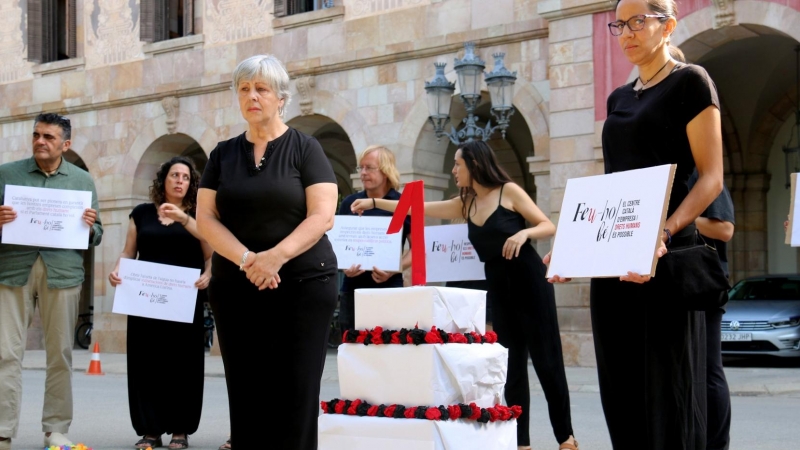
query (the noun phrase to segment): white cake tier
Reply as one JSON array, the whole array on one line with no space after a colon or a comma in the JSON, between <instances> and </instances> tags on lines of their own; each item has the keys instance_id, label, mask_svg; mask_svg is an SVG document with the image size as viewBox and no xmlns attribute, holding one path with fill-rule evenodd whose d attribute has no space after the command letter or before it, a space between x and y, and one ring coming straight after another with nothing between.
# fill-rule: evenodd
<instances>
[{"instance_id":1,"label":"white cake tier","mask_svg":"<svg viewBox=\"0 0 800 450\"><path fill-rule=\"evenodd\" d=\"M319 450L441 450L464 449L499 450L517 450L516 429L516 420L488 423L461 420L435 421L416 419L402 419L349 416L334 414L322 414L319 419Z\"/></svg>"},{"instance_id":2,"label":"white cake tier","mask_svg":"<svg viewBox=\"0 0 800 450\"><path fill-rule=\"evenodd\" d=\"M355 329L371 329L378 326L388 329L413 328L416 324L421 329L429 330L433 326L448 332L472 332L485 333L486 311L486 291L458 288L421 286L375 289L356 289L354 297Z\"/></svg>"},{"instance_id":3,"label":"white cake tier","mask_svg":"<svg viewBox=\"0 0 800 450\"><path fill-rule=\"evenodd\" d=\"M341 398L351 400L360 399L372 404L401 404L407 407L416 406L435 406L474 402L480 407L490 407L502 402L507 372L508 350L499 344L423 344L416 346L412 344L402 345L397 344L381 345L343 344L338 347L338 372Z\"/></svg>"}]
</instances>

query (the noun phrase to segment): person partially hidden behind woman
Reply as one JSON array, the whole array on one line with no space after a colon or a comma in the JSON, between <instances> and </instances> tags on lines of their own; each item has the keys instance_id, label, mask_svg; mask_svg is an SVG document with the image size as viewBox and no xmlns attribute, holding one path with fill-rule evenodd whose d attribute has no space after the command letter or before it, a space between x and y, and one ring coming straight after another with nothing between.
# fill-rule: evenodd
<instances>
[{"instance_id":1,"label":"person partially hidden behind woman","mask_svg":"<svg viewBox=\"0 0 800 450\"><path fill-rule=\"evenodd\" d=\"M325 361L329 331L338 295L336 257L325 233L332 228L337 202L336 178L330 162L316 139L286 125L281 119L291 95L289 75L281 62L272 55L257 55L241 61L232 74L232 83L246 127L244 133L218 144L211 153L202 177L198 197L198 228L214 250L209 299L214 313L228 391L231 441L239 450L263 447L297 450L313 450L317 448L320 383ZM253 348L263 349L269 356L267 365L257 370L253 364ZM280 432L265 433L265 427L279 426Z\"/></svg>"},{"instance_id":2,"label":"person partially hidden behind woman","mask_svg":"<svg viewBox=\"0 0 800 450\"><path fill-rule=\"evenodd\" d=\"M135 444L135 448L162 447L161 434L173 434L168 449L188 448L188 436L198 430L203 400L205 349L204 344L203 307L210 278L211 248L199 235L194 217L200 176L189 159L178 156L162 164L150 189L151 203L139 204L130 214L126 240L120 259L124 258L203 270L195 284L199 291L191 324L128 315L127 320L127 362L129 407L132 424L136 433L143 437ZM115 268L109 275L109 283L116 288L121 282L118 260ZM159 370L155 367L165 361L170 367L166 370Z\"/></svg>"},{"instance_id":3,"label":"person partially hidden behind woman","mask_svg":"<svg viewBox=\"0 0 800 450\"><path fill-rule=\"evenodd\" d=\"M425 202L425 216L441 219L466 219L468 224L468 237L484 266L488 293L493 302L493 327L498 336L498 342L509 350L505 398L508 405L520 405L523 411L517 422L517 442L520 449L530 449L530 389L528 379L528 361L529 355L547 400L551 424L560 450L576 450L578 445L573 436L568 389L565 373L553 286L546 282L546 268L529 240L550 238L554 233L555 227L520 186L514 183L498 163L495 154L484 141L473 141L464 144L456 151L453 172L460 197L443 201ZM358 199L351 206L353 212L359 214L374 207L394 212L398 201L382 199ZM526 228L526 221L534 225Z\"/></svg>"},{"instance_id":4,"label":"person partially hidden behind woman","mask_svg":"<svg viewBox=\"0 0 800 450\"><path fill-rule=\"evenodd\" d=\"M607 100L607 117L601 134L606 174L667 164L677 164L669 201L665 226L655 256L661 258L674 248L694 245L696 232L694 221L720 193L723 187L722 141L719 103L715 85L702 67L680 63L669 57L670 37L677 25L677 6L674 0L620 0L616 8L616 21L608 24L611 35L615 36L622 52L639 69L637 79L614 90ZM705 313L686 310L684 300L669 293L681 281L679 276L667 274L660 261L654 279L631 272L619 278L596 278L591 280L590 307L601 400L613 449L682 450L706 450ZM637 315L637 338L631 340L629 316L632 311ZM699 176L690 192L687 182L695 167ZM564 282L569 280L555 275L550 282Z\"/></svg>"},{"instance_id":5,"label":"person partially hidden behind woman","mask_svg":"<svg viewBox=\"0 0 800 450\"><path fill-rule=\"evenodd\" d=\"M381 145L373 145L366 148L362 153L359 159L359 165L356 169L365 190L350 195L343 199L339 210L338 215L352 215L351 204L357 199L383 198L396 200L400 198L399 187L399 173L396 167L396 160L394 154L387 148ZM340 306L339 319L342 330L352 329L354 325L354 293L356 289L379 288L392 288L403 287L404 283L402 271L406 270L411 264L411 251L406 251L401 260L401 271L393 273L376 267L362 268L360 264L354 264L348 268L342 268L344 276L340 291ZM410 218L407 217L404 223L401 245L404 245L410 232ZM391 213L377 210L366 213L370 216L391 216Z\"/></svg>"}]
</instances>

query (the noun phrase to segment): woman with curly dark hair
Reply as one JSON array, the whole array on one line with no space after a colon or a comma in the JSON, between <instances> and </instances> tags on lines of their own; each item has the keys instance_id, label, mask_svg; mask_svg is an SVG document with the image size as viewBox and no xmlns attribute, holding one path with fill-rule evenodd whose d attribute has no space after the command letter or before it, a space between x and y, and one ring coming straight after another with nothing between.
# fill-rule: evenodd
<instances>
[{"instance_id":1,"label":"woman with curly dark hair","mask_svg":"<svg viewBox=\"0 0 800 450\"><path fill-rule=\"evenodd\" d=\"M197 430L201 416L204 376L204 345L203 308L206 288L210 282L211 248L198 233L195 220L196 200L200 176L189 158L177 156L162 164L150 189L151 203L140 204L131 211L126 242L120 257L176 266L202 269L201 277L195 282L198 292L193 323L183 323L128 315L127 338L128 391L130 413L134 431L142 438L135 444L135 448L162 447L161 434L172 434L168 449L188 448L188 436ZM115 287L121 283L119 261L109 276L110 284ZM167 363L166 370L155 370L163 362Z\"/></svg>"}]
</instances>

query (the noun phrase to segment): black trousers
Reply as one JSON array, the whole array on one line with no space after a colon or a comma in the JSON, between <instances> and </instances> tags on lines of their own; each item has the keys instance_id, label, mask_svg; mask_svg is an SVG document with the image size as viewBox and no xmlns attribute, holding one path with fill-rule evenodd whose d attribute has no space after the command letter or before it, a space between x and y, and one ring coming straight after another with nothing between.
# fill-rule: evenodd
<instances>
[{"instance_id":1,"label":"black trousers","mask_svg":"<svg viewBox=\"0 0 800 450\"><path fill-rule=\"evenodd\" d=\"M728 450L730 443L731 408L730 394L722 363L721 348L721 321L724 311L720 309L713 311L705 312L705 318L707 338L707 353L706 357L707 373L707 450Z\"/></svg>"},{"instance_id":2,"label":"black trousers","mask_svg":"<svg viewBox=\"0 0 800 450\"><path fill-rule=\"evenodd\" d=\"M705 419L705 322L704 313L689 312L679 307L676 299L667 298L653 281L639 285L614 278L591 279L591 314L601 400L613 448L617 450L704 450L706 440Z\"/></svg>"},{"instance_id":3,"label":"black trousers","mask_svg":"<svg viewBox=\"0 0 800 450\"><path fill-rule=\"evenodd\" d=\"M522 414L517 421L517 446L530 446L530 392L528 376L528 357L530 357L547 401L549 415L555 438L558 443L564 442L573 434L568 386L565 373L553 286L545 280L546 268L532 246L525 245L518 257L511 260L496 258L485 263L485 271L488 287L493 303L493 328L498 336L498 342L509 350L507 381L505 387L505 398L509 406L518 405L522 406Z\"/></svg>"},{"instance_id":4,"label":"black trousers","mask_svg":"<svg viewBox=\"0 0 800 450\"><path fill-rule=\"evenodd\" d=\"M225 369L230 411L232 446L239 448L258 448L266 445L277 450L316 450L317 443L320 385L325 359L330 325L337 300L337 287L334 275L299 281L284 279L277 289L260 291L242 275L235 280L221 280L212 277L209 289L209 298L215 317L220 348ZM281 432L273 432L266 438L265 430L276 425Z\"/></svg>"}]
</instances>

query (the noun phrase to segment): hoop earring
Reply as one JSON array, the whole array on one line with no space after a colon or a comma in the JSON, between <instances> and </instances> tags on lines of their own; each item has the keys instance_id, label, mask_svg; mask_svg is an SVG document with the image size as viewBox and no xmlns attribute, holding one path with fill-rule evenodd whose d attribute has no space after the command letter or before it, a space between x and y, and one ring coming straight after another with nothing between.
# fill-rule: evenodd
<instances>
[{"instance_id":1,"label":"hoop earring","mask_svg":"<svg viewBox=\"0 0 800 450\"><path fill-rule=\"evenodd\" d=\"M278 112L279 116L283 117L284 113L284 108L285 107L281 106L278 108Z\"/></svg>"}]
</instances>

